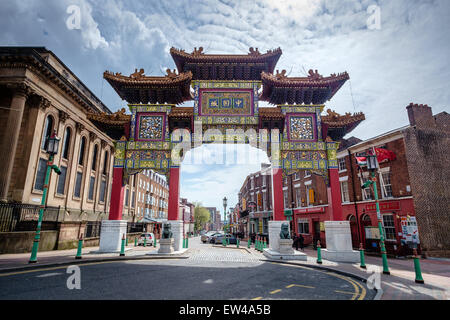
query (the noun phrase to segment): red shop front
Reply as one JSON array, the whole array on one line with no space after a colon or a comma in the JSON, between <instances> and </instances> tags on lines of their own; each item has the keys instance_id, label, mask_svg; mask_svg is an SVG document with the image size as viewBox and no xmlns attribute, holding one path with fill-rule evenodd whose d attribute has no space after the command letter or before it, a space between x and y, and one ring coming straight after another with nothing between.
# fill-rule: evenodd
<instances>
[{"instance_id":1,"label":"red shop front","mask_svg":"<svg viewBox=\"0 0 450 320\"><path fill-rule=\"evenodd\" d=\"M325 237L324 222L331 220L330 214L327 212L328 204L323 206L318 206L298 209L294 209L294 215L292 227L293 233L300 234L304 237L305 241L304 242L305 245L309 245L315 243L319 240L323 246L326 246Z\"/></svg>"},{"instance_id":2,"label":"red shop front","mask_svg":"<svg viewBox=\"0 0 450 320\"><path fill-rule=\"evenodd\" d=\"M407 234L408 230L404 228L405 224L413 228L415 224L415 214L412 197L392 200L379 200L380 211L382 216L385 235L385 245L388 253L402 256L412 253L412 244ZM347 204L343 204L343 211L345 219L350 221L353 247L358 248L361 242L367 251L380 252L379 237L379 231L375 201L364 202Z\"/></svg>"}]
</instances>

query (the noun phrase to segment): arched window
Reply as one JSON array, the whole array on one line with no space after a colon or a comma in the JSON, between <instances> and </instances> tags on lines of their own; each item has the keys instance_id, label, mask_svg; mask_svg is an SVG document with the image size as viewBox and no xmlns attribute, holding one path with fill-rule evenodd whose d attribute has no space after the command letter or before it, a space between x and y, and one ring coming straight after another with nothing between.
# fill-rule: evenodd
<instances>
[{"instance_id":1,"label":"arched window","mask_svg":"<svg viewBox=\"0 0 450 320\"><path fill-rule=\"evenodd\" d=\"M79 165L83 165L84 163L84 158L86 142L86 138L84 137L82 137L80 145L80 149L78 163Z\"/></svg>"},{"instance_id":2,"label":"arched window","mask_svg":"<svg viewBox=\"0 0 450 320\"><path fill-rule=\"evenodd\" d=\"M104 157L103 174L106 175L108 171L108 166L109 160L108 162L109 155L108 151L105 151Z\"/></svg>"},{"instance_id":3,"label":"arched window","mask_svg":"<svg viewBox=\"0 0 450 320\"><path fill-rule=\"evenodd\" d=\"M94 148L94 150L92 162L92 170L95 171L96 169L96 165L98 150L98 145L95 145Z\"/></svg>"},{"instance_id":4,"label":"arched window","mask_svg":"<svg viewBox=\"0 0 450 320\"><path fill-rule=\"evenodd\" d=\"M49 115L46 119L45 122L44 130L41 143L41 149L43 149L45 148L45 144L47 137L51 136L53 129L53 123L54 125L53 117Z\"/></svg>"},{"instance_id":5,"label":"arched window","mask_svg":"<svg viewBox=\"0 0 450 320\"><path fill-rule=\"evenodd\" d=\"M63 151L62 156L64 159L68 159L69 155L69 151L71 139L71 131L70 127L67 127L65 131L64 141L63 146Z\"/></svg>"},{"instance_id":6,"label":"arched window","mask_svg":"<svg viewBox=\"0 0 450 320\"><path fill-rule=\"evenodd\" d=\"M347 219L348 221L349 219L350 223L356 223L356 217L353 215L349 215Z\"/></svg>"}]
</instances>

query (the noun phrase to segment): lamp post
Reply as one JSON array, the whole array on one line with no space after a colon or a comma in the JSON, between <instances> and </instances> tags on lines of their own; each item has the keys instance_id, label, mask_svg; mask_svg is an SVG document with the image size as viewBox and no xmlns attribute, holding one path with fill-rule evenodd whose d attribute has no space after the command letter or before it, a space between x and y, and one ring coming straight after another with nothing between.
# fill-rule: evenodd
<instances>
[{"instance_id":1,"label":"lamp post","mask_svg":"<svg viewBox=\"0 0 450 320\"><path fill-rule=\"evenodd\" d=\"M225 197L223 198L224 214L224 220L226 224L227 218L226 208L227 206L227 198Z\"/></svg>"},{"instance_id":2,"label":"lamp post","mask_svg":"<svg viewBox=\"0 0 450 320\"><path fill-rule=\"evenodd\" d=\"M45 151L49 154L49 159L47 163L46 176L45 176L43 193L40 208L38 222L35 237L33 244L31 255L29 263L37 263L37 255L40 238L41 227L42 223L44 210L46 202L51 171L54 170L59 176L61 173L59 167L53 164L54 155L57 154L59 146L60 138L56 137L56 131L54 131L52 135L46 138L45 147L44 146Z\"/></svg>"},{"instance_id":3,"label":"lamp post","mask_svg":"<svg viewBox=\"0 0 450 320\"><path fill-rule=\"evenodd\" d=\"M376 154L372 155L367 155L366 160L367 158L367 167L371 175L371 180L367 181L363 186L363 188L367 188L368 184L373 184L374 193L376 206L377 218L380 235L380 246L382 258L383 266L383 274L390 274L388 266L387 258L384 240L384 234L382 224L382 217L380 212L379 201L378 197L376 172L378 168L378 164Z\"/></svg>"}]
</instances>

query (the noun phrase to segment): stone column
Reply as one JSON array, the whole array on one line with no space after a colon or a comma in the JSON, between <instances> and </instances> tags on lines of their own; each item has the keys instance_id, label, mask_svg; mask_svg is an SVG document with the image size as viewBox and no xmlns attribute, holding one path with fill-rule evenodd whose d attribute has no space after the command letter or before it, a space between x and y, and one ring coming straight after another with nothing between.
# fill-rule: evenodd
<instances>
[{"instance_id":1,"label":"stone column","mask_svg":"<svg viewBox=\"0 0 450 320\"><path fill-rule=\"evenodd\" d=\"M7 124L6 133L2 140L0 156L0 201L7 201L8 190L10 185L10 181L18 142L25 105L27 98L31 91L29 87L24 83L19 83L15 84L8 84L8 88L12 89L13 92Z\"/></svg>"}]
</instances>

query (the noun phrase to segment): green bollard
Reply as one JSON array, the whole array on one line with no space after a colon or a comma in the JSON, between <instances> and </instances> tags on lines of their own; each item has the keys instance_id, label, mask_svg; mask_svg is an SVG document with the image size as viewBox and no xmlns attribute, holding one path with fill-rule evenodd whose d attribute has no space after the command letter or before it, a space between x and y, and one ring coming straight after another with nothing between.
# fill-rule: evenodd
<instances>
[{"instance_id":1,"label":"green bollard","mask_svg":"<svg viewBox=\"0 0 450 320\"><path fill-rule=\"evenodd\" d=\"M82 259L82 250L83 240L82 236L80 236L78 244L77 255L76 253L75 259Z\"/></svg>"},{"instance_id":2,"label":"green bollard","mask_svg":"<svg viewBox=\"0 0 450 320\"><path fill-rule=\"evenodd\" d=\"M258 250L258 237L256 237L255 242L255 248L254 246L255 250Z\"/></svg>"},{"instance_id":3,"label":"green bollard","mask_svg":"<svg viewBox=\"0 0 450 320\"><path fill-rule=\"evenodd\" d=\"M317 262L318 264L322 264L321 251L320 241L318 239L317 246Z\"/></svg>"},{"instance_id":4,"label":"green bollard","mask_svg":"<svg viewBox=\"0 0 450 320\"><path fill-rule=\"evenodd\" d=\"M128 237L126 237L126 246L128 246Z\"/></svg>"},{"instance_id":5,"label":"green bollard","mask_svg":"<svg viewBox=\"0 0 450 320\"><path fill-rule=\"evenodd\" d=\"M264 250L264 249L268 248L267 247L266 239L264 239L263 252Z\"/></svg>"},{"instance_id":6,"label":"green bollard","mask_svg":"<svg viewBox=\"0 0 450 320\"><path fill-rule=\"evenodd\" d=\"M186 240L186 248L188 248L189 242L188 238L189 240L189 237L187 237Z\"/></svg>"},{"instance_id":7,"label":"green bollard","mask_svg":"<svg viewBox=\"0 0 450 320\"><path fill-rule=\"evenodd\" d=\"M237 248L239 248L239 238L237 238L236 241Z\"/></svg>"},{"instance_id":8,"label":"green bollard","mask_svg":"<svg viewBox=\"0 0 450 320\"><path fill-rule=\"evenodd\" d=\"M125 234L123 234L121 245L120 257L121 256L125 256Z\"/></svg>"},{"instance_id":9,"label":"green bollard","mask_svg":"<svg viewBox=\"0 0 450 320\"><path fill-rule=\"evenodd\" d=\"M251 240L249 237L248 242L248 244L247 245L249 250L251 246Z\"/></svg>"},{"instance_id":10,"label":"green bollard","mask_svg":"<svg viewBox=\"0 0 450 320\"><path fill-rule=\"evenodd\" d=\"M418 250L414 249L413 250L414 258L413 256L414 262L415 273L416 275L415 282L417 283L424 284L424 280L421 273L421 270L419 256L417 255L417 251Z\"/></svg>"},{"instance_id":11,"label":"green bollard","mask_svg":"<svg viewBox=\"0 0 450 320\"><path fill-rule=\"evenodd\" d=\"M135 248L137 245L137 239L135 236L134 243Z\"/></svg>"},{"instance_id":12,"label":"green bollard","mask_svg":"<svg viewBox=\"0 0 450 320\"><path fill-rule=\"evenodd\" d=\"M144 237L144 238L144 242L143 246L146 247L146 242L147 244L146 237Z\"/></svg>"},{"instance_id":13,"label":"green bollard","mask_svg":"<svg viewBox=\"0 0 450 320\"><path fill-rule=\"evenodd\" d=\"M157 245L157 241L155 236L154 238L154 247L155 249Z\"/></svg>"},{"instance_id":14,"label":"green bollard","mask_svg":"<svg viewBox=\"0 0 450 320\"><path fill-rule=\"evenodd\" d=\"M225 238L223 238L222 241L222 245L225 246L226 246Z\"/></svg>"},{"instance_id":15,"label":"green bollard","mask_svg":"<svg viewBox=\"0 0 450 320\"><path fill-rule=\"evenodd\" d=\"M360 255L360 268L366 269L364 253L364 249L362 243L360 243L360 249L359 247Z\"/></svg>"}]
</instances>

